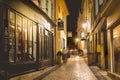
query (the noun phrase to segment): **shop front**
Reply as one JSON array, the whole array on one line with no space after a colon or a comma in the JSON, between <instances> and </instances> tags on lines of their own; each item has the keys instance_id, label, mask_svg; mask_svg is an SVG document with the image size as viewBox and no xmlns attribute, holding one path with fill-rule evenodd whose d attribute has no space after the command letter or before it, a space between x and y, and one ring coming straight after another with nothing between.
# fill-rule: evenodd
<instances>
[{"instance_id":1,"label":"shop front","mask_svg":"<svg viewBox=\"0 0 120 80\"><path fill-rule=\"evenodd\" d=\"M119 25L113 29L113 50L114 64L114 69L115 73L120 74L120 25Z\"/></svg>"},{"instance_id":2,"label":"shop front","mask_svg":"<svg viewBox=\"0 0 120 80\"><path fill-rule=\"evenodd\" d=\"M52 22L47 15L35 6L32 2L28 2L26 1L25 3L21 1L10 1L6 2L4 1L0 1L0 21L1 25L0 34L0 69L5 71L8 73L9 77L11 77L28 72L36 70L50 66L52 66L54 58L54 43L53 45L54 34L51 30L51 28L53 28L54 23L52 23ZM22 6L22 8L18 8L21 6Z\"/></svg>"}]
</instances>

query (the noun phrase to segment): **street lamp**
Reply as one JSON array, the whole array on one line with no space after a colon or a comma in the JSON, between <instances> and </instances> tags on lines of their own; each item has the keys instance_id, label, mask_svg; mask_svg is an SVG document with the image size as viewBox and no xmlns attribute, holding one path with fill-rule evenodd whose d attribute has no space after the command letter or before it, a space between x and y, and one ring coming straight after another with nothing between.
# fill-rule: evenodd
<instances>
[{"instance_id":1,"label":"street lamp","mask_svg":"<svg viewBox=\"0 0 120 80\"><path fill-rule=\"evenodd\" d=\"M79 40L79 38L76 38L75 40L76 44Z\"/></svg>"},{"instance_id":2,"label":"street lamp","mask_svg":"<svg viewBox=\"0 0 120 80\"><path fill-rule=\"evenodd\" d=\"M85 30L87 26L87 23L85 21L82 25L82 26Z\"/></svg>"}]
</instances>

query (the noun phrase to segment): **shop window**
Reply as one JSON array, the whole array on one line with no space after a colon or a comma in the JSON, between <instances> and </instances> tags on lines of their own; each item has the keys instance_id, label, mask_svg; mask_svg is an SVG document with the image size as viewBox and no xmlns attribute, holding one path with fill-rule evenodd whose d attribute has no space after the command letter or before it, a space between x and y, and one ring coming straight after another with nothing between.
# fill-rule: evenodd
<instances>
[{"instance_id":1,"label":"shop window","mask_svg":"<svg viewBox=\"0 0 120 80\"><path fill-rule=\"evenodd\" d=\"M28 21L28 53L27 54L31 56L29 56L31 60L34 59L33 56L33 41L32 39L33 35L32 37L33 32L32 28L33 29L32 25L33 26L31 21Z\"/></svg>"},{"instance_id":2,"label":"shop window","mask_svg":"<svg viewBox=\"0 0 120 80\"><path fill-rule=\"evenodd\" d=\"M23 49L22 44L22 17L18 15L16 17L16 25L17 23L16 28L16 58L17 56L16 61L18 62L22 59L21 57L21 53L22 55L23 53L22 49L23 51L22 47Z\"/></svg>"},{"instance_id":3,"label":"shop window","mask_svg":"<svg viewBox=\"0 0 120 80\"><path fill-rule=\"evenodd\" d=\"M27 45L28 47L27 42L28 39L26 38L28 37L27 30L28 32L27 27L27 19L23 18L23 25L22 38L23 47L23 51L24 57L23 58L25 63L27 60L27 54L26 56L27 52Z\"/></svg>"},{"instance_id":4,"label":"shop window","mask_svg":"<svg viewBox=\"0 0 120 80\"><path fill-rule=\"evenodd\" d=\"M120 74L120 25L118 26L117 27L113 29L113 47L114 53L114 57L115 71L116 73Z\"/></svg>"},{"instance_id":5,"label":"shop window","mask_svg":"<svg viewBox=\"0 0 120 80\"><path fill-rule=\"evenodd\" d=\"M37 48L36 50L37 46L36 48L37 44L37 23L34 22L26 18L19 14L12 12L10 12L9 15L9 62L22 62L35 61L36 59L36 54Z\"/></svg>"},{"instance_id":6,"label":"shop window","mask_svg":"<svg viewBox=\"0 0 120 80\"><path fill-rule=\"evenodd\" d=\"M9 60L10 62L14 62L15 56L14 58L15 50L15 13L11 12L9 14Z\"/></svg>"},{"instance_id":7,"label":"shop window","mask_svg":"<svg viewBox=\"0 0 120 80\"><path fill-rule=\"evenodd\" d=\"M37 24L35 23L33 23L33 34L34 32L33 37L33 55L34 61L36 59L36 55L37 47L36 48L37 44Z\"/></svg>"}]
</instances>

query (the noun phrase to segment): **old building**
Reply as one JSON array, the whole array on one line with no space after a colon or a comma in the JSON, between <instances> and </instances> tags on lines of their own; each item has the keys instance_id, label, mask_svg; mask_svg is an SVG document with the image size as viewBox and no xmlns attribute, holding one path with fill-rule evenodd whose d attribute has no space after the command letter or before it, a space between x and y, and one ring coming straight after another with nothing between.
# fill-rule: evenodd
<instances>
[{"instance_id":1,"label":"old building","mask_svg":"<svg viewBox=\"0 0 120 80\"><path fill-rule=\"evenodd\" d=\"M77 25L81 27L78 27L79 36L82 36L80 35L82 32L86 33L85 35L87 48L88 53L90 53L95 56L92 59L92 63L96 64L97 65L102 69L108 70L108 75L115 80L119 80L120 78L120 53L119 55L120 49L119 51L120 45L119 46L120 41L119 36L120 35L119 30L120 32L120 13L119 15L120 7L120 1L118 0L83 0L82 11L80 12L80 16L78 20L79 20ZM87 23L86 30L86 31L82 28L83 21L81 21L85 19ZM86 15L85 18L84 17L83 19L84 15ZM86 6L86 7L83 6L87 5ZM87 33L86 32L87 31Z\"/></svg>"},{"instance_id":2,"label":"old building","mask_svg":"<svg viewBox=\"0 0 120 80\"><path fill-rule=\"evenodd\" d=\"M67 16L69 13L66 5L65 0L56 0L56 22L57 24L56 29L55 33L56 31L56 41L55 46L56 44L56 49L55 50L57 51L55 51L57 55L57 52L63 49L64 47L67 48ZM56 59L57 61L57 56Z\"/></svg>"},{"instance_id":3,"label":"old building","mask_svg":"<svg viewBox=\"0 0 120 80\"><path fill-rule=\"evenodd\" d=\"M87 43L88 41L86 40L89 40L89 36L88 36L91 31L91 8L92 4L90 0L83 0L82 3L81 7L81 11L79 13L77 24L77 38L79 38L78 44L77 44L79 49L84 50L82 51L87 51L85 50L89 47L89 44ZM89 53L90 51L91 50L87 50Z\"/></svg>"},{"instance_id":4,"label":"old building","mask_svg":"<svg viewBox=\"0 0 120 80\"><path fill-rule=\"evenodd\" d=\"M107 5L109 5L104 8L109 8L105 10L107 11L102 13L104 14L102 15L107 14L104 16L108 16L106 18L106 22L107 26L106 24L107 39L107 43L108 57L108 68L109 70L108 75L111 77L113 78L111 79L118 80L120 79L120 53L119 55L120 51L120 32L119 34L120 30L120 12L119 14L120 8L119 10L120 6L120 2L119 0L113 1L115 0L108 0Z\"/></svg>"},{"instance_id":5,"label":"old building","mask_svg":"<svg viewBox=\"0 0 120 80\"><path fill-rule=\"evenodd\" d=\"M54 24L55 16L55 1L53 0L10 0L0 0L0 71L2 71L4 75L4 73L6 73L11 77L28 72L36 70L50 66L54 64L54 55L55 49L54 51L55 44L54 46L55 28L55 22Z\"/></svg>"}]
</instances>

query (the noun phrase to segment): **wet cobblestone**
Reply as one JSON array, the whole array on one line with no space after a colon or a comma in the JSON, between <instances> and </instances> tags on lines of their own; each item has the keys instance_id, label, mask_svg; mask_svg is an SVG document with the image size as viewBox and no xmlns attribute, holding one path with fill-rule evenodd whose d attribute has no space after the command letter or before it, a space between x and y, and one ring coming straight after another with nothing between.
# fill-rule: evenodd
<instances>
[{"instance_id":1,"label":"wet cobblestone","mask_svg":"<svg viewBox=\"0 0 120 80\"><path fill-rule=\"evenodd\" d=\"M50 74L43 78L42 80L97 80L97 79L90 69L89 69L88 65L87 65L82 57L74 56L73 56L66 62L68 63L64 63L61 67L54 71Z\"/></svg>"}]
</instances>

